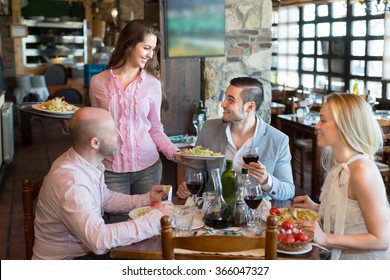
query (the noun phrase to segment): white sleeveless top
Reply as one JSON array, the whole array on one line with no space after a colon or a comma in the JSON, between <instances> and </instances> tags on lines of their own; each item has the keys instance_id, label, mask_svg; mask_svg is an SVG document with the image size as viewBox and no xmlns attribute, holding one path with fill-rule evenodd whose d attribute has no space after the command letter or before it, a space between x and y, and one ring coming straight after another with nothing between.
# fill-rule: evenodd
<instances>
[{"instance_id":1,"label":"white sleeveless top","mask_svg":"<svg viewBox=\"0 0 390 280\"><path fill-rule=\"evenodd\" d=\"M345 235L363 233L368 233L364 219L357 201L348 198L348 185L350 174L348 165L354 161L363 158L368 158L367 156L359 154L352 157L345 163L337 163L328 173L321 192L320 199L321 202L319 212L320 217L323 222L323 228L326 233L331 233ZM334 248L332 250L332 259L390 259L390 248L386 251L371 251L349 250ZM385 188L383 188L383 195L386 196Z\"/></svg>"}]
</instances>

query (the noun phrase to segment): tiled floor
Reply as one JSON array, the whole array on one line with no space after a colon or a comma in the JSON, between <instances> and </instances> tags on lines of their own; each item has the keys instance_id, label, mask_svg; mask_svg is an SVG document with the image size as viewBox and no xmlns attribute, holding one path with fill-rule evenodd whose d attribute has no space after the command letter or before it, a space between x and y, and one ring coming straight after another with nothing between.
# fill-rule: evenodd
<instances>
[{"instance_id":1,"label":"tiled floor","mask_svg":"<svg viewBox=\"0 0 390 280\"><path fill-rule=\"evenodd\" d=\"M52 162L70 146L70 141L69 136L63 134L59 122L55 120L49 120L47 119L40 121L36 119L32 120L33 134L33 144L30 146L22 146L21 143L19 127L15 124L15 153L13 162L4 173L4 177L1 183L0 192L0 259L16 260L25 259L25 250L23 220L22 193L21 183L24 178L29 178L33 181L43 177L47 173Z\"/></svg>"},{"instance_id":2,"label":"tiled floor","mask_svg":"<svg viewBox=\"0 0 390 280\"><path fill-rule=\"evenodd\" d=\"M5 260L16 260L25 259L25 250L23 220L22 195L22 190L21 183L24 178L29 178L33 181L43 177L48 171L52 162L70 146L70 138L62 133L61 127L59 121L45 119L41 121L37 119L32 120L33 132L33 143L30 147L21 145L20 133L18 125L15 126L15 154L13 163L8 167L6 171L0 187L0 259ZM309 193L306 189L298 187L296 189L297 195ZM309 176L306 176L307 180L306 186L309 186Z\"/></svg>"}]
</instances>

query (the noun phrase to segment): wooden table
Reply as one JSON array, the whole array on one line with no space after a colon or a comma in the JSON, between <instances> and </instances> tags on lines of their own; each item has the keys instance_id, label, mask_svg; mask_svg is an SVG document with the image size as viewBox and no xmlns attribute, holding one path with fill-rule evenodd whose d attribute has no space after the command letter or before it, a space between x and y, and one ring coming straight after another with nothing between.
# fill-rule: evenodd
<instances>
[{"instance_id":1,"label":"wooden table","mask_svg":"<svg viewBox=\"0 0 390 280\"><path fill-rule=\"evenodd\" d=\"M300 121L293 115L278 115L276 122L276 127L290 137L290 148L292 148L292 144L297 138L298 133L301 133L311 138L312 140L312 160L311 193L311 197L314 201L318 202L320 191L323 181L323 175L321 171L320 161L321 155L321 148L317 144L317 137L315 129L316 121L309 123L304 121Z\"/></svg>"},{"instance_id":2,"label":"wooden table","mask_svg":"<svg viewBox=\"0 0 390 280\"><path fill-rule=\"evenodd\" d=\"M161 236L157 236L150 239L145 240L140 242L129 245L117 247L111 250L110 255L111 259L122 259L145 260L162 260ZM309 252L304 254L296 255L289 255L278 253L278 259L287 259L304 260L317 259L315 260L323 259L327 256L326 252L313 246L313 249ZM273 206L278 207L284 207L290 201L273 201ZM185 200L181 200L174 197L174 204L184 204ZM254 259L254 257L248 256L248 259ZM234 257L232 254L232 260Z\"/></svg>"}]
</instances>

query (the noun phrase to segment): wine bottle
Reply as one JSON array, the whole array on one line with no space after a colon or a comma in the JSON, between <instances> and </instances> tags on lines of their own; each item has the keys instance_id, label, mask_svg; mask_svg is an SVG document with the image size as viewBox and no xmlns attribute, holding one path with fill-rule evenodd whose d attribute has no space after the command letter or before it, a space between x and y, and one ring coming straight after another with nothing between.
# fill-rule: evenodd
<instances>
[{"instance_id":1,"label":"wine bottle","mask_svg":"<svg viewBox=\"0 0 390 280\"><path fill-rule=\"evenodd\" d=\"M234 198L235 197L236 181L237 174L236 173L233 169L233 161L228 159L226 161L226 168L221 177L222 189L222 194L224 199L226 203L230 203Z\"/></svg>"}]
</instances>

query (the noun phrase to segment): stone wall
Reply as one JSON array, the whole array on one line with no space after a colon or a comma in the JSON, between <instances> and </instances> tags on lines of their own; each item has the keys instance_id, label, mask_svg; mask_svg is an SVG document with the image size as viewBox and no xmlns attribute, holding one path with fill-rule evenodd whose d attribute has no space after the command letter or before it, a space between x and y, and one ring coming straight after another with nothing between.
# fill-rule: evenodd
<instances>
[{"instance_id":1,"label":"stone wall","mask_svg":"<svg viewBox=\"0 0 390 280\"><path fill-rule=\"evenodd\" d=\"M271 51L271 44L272 4L271 0L226 0L225 4L226 18L225 28L226 32L225 47L226 57L208 58L204 59L202 93L212 118L220 117L222 114L222 109L220 105L224 97L224 93L232 78L242 76L248 76L256 78L263 82L265 91L264 102L258 112L264 120L269 123L270 119L271 85L270 87Z\"/></svg>"}]
</instances>

